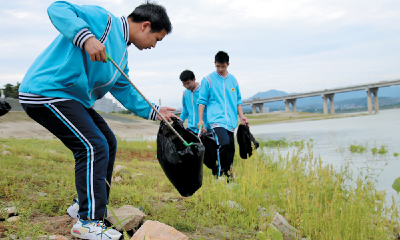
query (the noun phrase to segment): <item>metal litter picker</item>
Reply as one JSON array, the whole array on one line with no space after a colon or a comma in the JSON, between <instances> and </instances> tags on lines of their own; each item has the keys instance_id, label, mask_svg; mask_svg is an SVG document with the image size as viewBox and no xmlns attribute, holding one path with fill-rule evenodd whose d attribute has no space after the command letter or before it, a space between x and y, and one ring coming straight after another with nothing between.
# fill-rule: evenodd
<instances>
[{"instance_id":1,"label":"metal litter picker","mask_svg":"<svg viewBox=\"0 0 400 240\"><path fill-rule=\"evenodd\" d=\"M117 65L107 53L107 58L121 73L133 87L162 119L157 135L157 159L165 174L170 181L182 196L187 197L191 196L202 186L203 172L203 165L205 149L198 135L184 127L182 120L171 116L172 121L171 125L143 95L135 86L124 72ZM186 138L190 145L185 140Z\"/></svg>"},{"instance_id":2,"label":"metal litter picker","mask_svg":"<svg viewBox=\"0 0 400 240\"><path fill-rule=\"evenodd\" d=\"M149 101L145 97L139 90L132 82L129 78L119 67L113 60L109 54L107 53L106 52L107 60L111 60L110 61L118 70L126 79L136 90L143 98L152 108L162 119L168 126L180 139L183 143L185 146L189 146L194 143L192 143L188 144L176 131L170 124Z\"/></svg>"}]
</instances>

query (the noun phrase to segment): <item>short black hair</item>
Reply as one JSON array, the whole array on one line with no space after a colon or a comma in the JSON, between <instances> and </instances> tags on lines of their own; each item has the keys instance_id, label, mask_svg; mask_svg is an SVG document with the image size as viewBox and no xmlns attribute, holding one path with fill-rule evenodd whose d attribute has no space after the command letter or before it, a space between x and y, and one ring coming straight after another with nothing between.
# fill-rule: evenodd
<instances>
[{"instance_id":1,"label":"short black hair","mask_svg":"<svg viewBox=\"0 0 400 240\"><path fill-rule=\"evenodd\" d=\"M222 64L225 63L229 63L229 56L226 52L222 51L219 51L215 56L215 62L218 62Z\"/></svg>"},{"instance_id":2,"label":"short black hair","mask_svg":"<svg viewBox=\"0 0 400 240\"><path fill-rule=\"evenodd\" d=\"M189 70L187 70L183 71L180 75L180 80L183 82L188 80L192 80L195 79L195 76L193 72Z\"/></svg>"},{"instance_id":3,"label":"short black hair","mask_svg":"<svg viewBox=\"0 0 400 240\"><path fill-rule=\"evenodd\" d=\"M172 25L168 16L166 10L163 6L151 1L147 0L146 2L142 4L135 8L133 12L128 16L132 21L138 23L148 21L151 23L151 32L160 32L164 30L169 34L172 30Z\"/></svg>"}]
</instances>

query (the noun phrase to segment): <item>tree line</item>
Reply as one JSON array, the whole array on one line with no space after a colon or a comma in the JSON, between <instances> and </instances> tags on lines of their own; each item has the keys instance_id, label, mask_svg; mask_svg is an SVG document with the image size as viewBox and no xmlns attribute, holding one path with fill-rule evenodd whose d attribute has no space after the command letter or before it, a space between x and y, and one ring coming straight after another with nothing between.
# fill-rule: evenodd
<instances>
[{"instance_id":1,"label":"tree line","mask_svg":"<svg viewBox=\"0 0 400 240\"><path fill-rule=\"evenodd\" d=\"M3 90L4 97L7 98L13 98L18 99L18 91L20 84L18 81L16 85L10 84L5 84L3 89L0 89L1 90Z\"/></svg>"}]
</instances>

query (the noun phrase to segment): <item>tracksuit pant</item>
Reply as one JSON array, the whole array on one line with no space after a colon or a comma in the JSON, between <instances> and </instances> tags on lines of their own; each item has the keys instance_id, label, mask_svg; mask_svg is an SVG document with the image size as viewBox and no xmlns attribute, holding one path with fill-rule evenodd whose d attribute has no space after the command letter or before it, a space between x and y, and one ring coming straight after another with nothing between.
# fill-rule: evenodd
<instances>
[{"instance_id":1,"label":"tracksuit pant","mask_svg":"<svg viewBox=\"0 0 400 240\"><path fill-rule=\"evenodd\" d=\"M230 176L229 173L230 168L233 163L234 159L235 150L234 137L234 133L225 129L226 128L220 127L216 127L212 129L214 130L214 131L217 136L217 140L219 145L219 153L220 169L221 167L220 173L221 177L223 175ZM213 170L213 174L217 172L216 170Z\"/></svg>"},{"instance_id":2,"label":"tracksuit pant","mask_svg":"<svg viewBox=\"0 0 400 240\"><path fill-rule=\"evenodd\" d=\"M116 155L117 143L115 136L102 117L93 108L85 108L80 102L73 100L42 104L28 104L22 103L23 108L30 117L54 134L57 137L72 151L75 159L75 184L78 195L79 207L79 215L82 220L101 220L107 214L106 207L110 193L110 189L105 180L111 185L112 173Z\"/></svg>"}]
</instances>

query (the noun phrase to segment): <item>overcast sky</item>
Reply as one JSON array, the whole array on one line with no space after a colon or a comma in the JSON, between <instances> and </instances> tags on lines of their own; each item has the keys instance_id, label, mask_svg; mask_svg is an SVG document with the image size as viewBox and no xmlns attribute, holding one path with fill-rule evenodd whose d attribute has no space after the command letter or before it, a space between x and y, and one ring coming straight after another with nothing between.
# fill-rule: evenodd
<instances>
[{"instance_id":1,"label":"overcast sky","mask_svg":"<svg viewBox=\"0 0 400 240\"><path fill-rule=\"evenodd\" d=\"M271 0L159 0L158 3L165 6L173 25L173 30L155 49L140 51L133 46L129 47L129 66L131 79L150 100L158 103L158 99L162 99L162 105L180 108L183 89L178 75L185 69L193 70L198 81L214 70L214 56L220 50L226 51L230 56L230 66L228 70L238 79L243 99L248 98L259 92L276 89L288 92L302 92L334 87L366 83L376 81L400 79L400 1L396 0ZM40 0L0 0L0 86L10 83L20 82L29 67L38 55L51 43L58 33L49 20L47 14L47 7L54 1ZM83 5L98 5L104 7L116 16L126 16L143 1L131 0L75 0L71 3Z\"/></svg>"}]
</instances>

